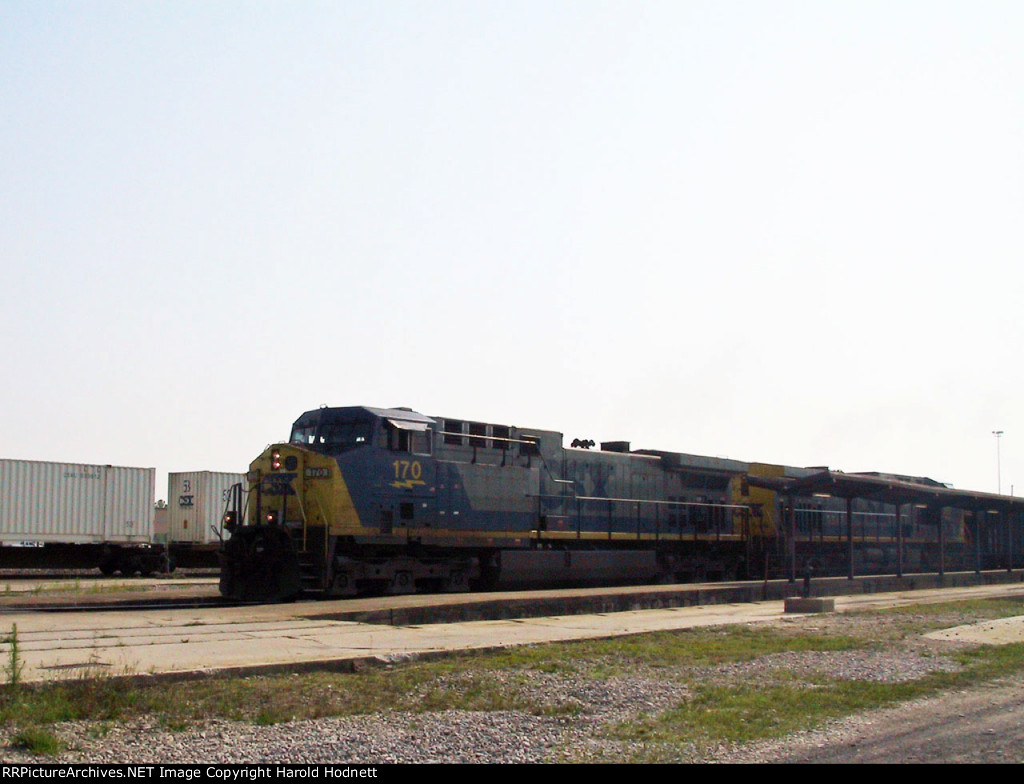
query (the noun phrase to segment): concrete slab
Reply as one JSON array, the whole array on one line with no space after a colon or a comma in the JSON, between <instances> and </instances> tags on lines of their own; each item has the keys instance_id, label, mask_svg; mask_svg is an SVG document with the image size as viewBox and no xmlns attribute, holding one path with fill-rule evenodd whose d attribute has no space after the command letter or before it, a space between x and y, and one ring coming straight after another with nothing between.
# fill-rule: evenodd
<instances>
[{"instance_id":1,"label":"concrete slab","mask_svg":"<svg viewBox=\"0 0 1024 784\"><path fill-rule=\"evenodd\" d=\"M6 613L0 630L16 628L20 654L25 666L22 677L27 682L71 677L98 672L120 675L173 674L320 664L342 666L377 658L384 660L451 651L502 647L554 641L616 636L647 631L729 623L756 622L782 617L780 601L745 605L681 608L586 616L569 616L413 626L388 626L296 617L293 608L200 608L191 610L75 613ZM9 641L0 647L0 656L7 656Z\"/></svg>"},{"instance_id":2,"label":"concrete slab","mask_svg":"<svg viewBox=\"0 0 1024 784\"><path fill-rule=\"evenodd\" d=\"M998 645L1024 642L1024 615L982 623L955 627L926 634L926 638L936 640L982 644Z\"/></svg>"},{"instance_id":3,"label":"concrete slab","mask_svg":"<svg viewBox=\"0 0 1024 784\"><path fill-rule=\"evenodd\" d=\"M784 600L784 608L786 613L804 613L808 614L823 613L831 613L835 611L835 599L827 597L789 597Z\"/></svg>"}]
</instances>

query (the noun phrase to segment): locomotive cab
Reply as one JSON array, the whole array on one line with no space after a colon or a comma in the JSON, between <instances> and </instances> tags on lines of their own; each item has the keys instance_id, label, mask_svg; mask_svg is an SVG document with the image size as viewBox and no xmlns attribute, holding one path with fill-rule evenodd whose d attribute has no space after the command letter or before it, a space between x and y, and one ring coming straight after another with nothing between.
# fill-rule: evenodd
<instances>
[{"instance_id":1,"label":"locomotive cab","mask_svg":"<svg viewBox=\"0 0 1024 784\"><path fill-rule=\"evenodd\" d=\"M362 589L392 591L407 584L411 591L416 569L396 569L392 551L408 546L410 523L428 524L436 509L431 437L433 420L405 409L321 408L304 413L293 424L288 442L270 445L250 466L247 511L243 525L237 526L222 550L221 594L245 601L274 601L292 599L305 588L345 596ZM356 563L349 555L357 542L364 557Z\"/></svg>"}]
</instances>

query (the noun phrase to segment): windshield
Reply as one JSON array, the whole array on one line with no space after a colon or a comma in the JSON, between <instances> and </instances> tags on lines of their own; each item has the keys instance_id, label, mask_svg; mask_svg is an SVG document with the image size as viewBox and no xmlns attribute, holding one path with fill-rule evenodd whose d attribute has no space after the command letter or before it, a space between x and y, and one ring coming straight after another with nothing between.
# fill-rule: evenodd
<instances>
[{"instance_id":1,"label":"windshield","mask_svg":"<svg viewBox=\"0 0 1024 784\"><path fill-rule=\"evenodd\" d=\"M306 446L326 454L336 454L370 444L375 419L355 419L348 416L325 412L318 422L301 419L295 423L290 439L290 443Z\"/></svg>"},{"instance_id":2,"label":"windshield","mask_svg":"<svg viewBox=\"0 0 1024 784\"><path fill-rule=\"evenodd\" d=\"M325 423L320 430L317 440L327 453L336 453L363 446L369 443L372 432L373 421L368 420L359 421L341 421Z\"/></svg>"},{"instance_id":3,"label":"windshield","mask_svg":"<svg viewBox=\"0 0 1024 784\"><path fill-rule=\"evenodd\" d=\"M289 441L293 444L306 445L310 445L314 443L314 437L316 428L314 424L310 426L298 426L294 427Z\"/></svg>"}]
</instances>

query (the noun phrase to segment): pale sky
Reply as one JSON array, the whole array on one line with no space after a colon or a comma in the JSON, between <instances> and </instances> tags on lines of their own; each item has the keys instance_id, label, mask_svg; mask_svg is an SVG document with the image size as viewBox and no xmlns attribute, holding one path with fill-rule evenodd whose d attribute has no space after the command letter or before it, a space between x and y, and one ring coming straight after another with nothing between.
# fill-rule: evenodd
<instances>
[{"instance_id":1,"label":"pale sky","mask_svg":"<svg viewBox=\"0 0 1024 784\"><path fill-rule=\"evenodd\" d=\"M1024 4L1017 0L745 0L284 1L0 0L0 364L0 457L157 467L157 497L165 498L167 471L241 471L304 410L327 405L408 406L425 414L556 430L567 436L744 460L923 475L973 490L1024 489L1021 248L1024 243Z\"/></svg>"}]
</instances>

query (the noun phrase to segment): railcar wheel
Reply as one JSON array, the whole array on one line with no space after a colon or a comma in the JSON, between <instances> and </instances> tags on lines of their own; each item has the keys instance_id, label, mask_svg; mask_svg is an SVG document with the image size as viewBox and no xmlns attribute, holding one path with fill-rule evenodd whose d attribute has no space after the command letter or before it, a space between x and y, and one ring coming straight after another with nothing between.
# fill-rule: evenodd
<instances>
[{"instance_id":1,"label":"railcar wheel","mask_svg":"<svg viewBox=\"0 0 1024 784\"><path fill-rule=\"evenodd\" d=\"M443 590L446 592L467 592L469 589L469 584L465 573L460 570L452 570L447 579L443 584Z\"/></svg>"},{"instance_id":2,"label":"railcar wheel","mask_svg":"<svg viewBox=\"0 0 1024 784\"><path fill-rule=\"evenodd\" d=\"M121 557L117 568L124 577L130 577L143 571L143 568L139 558L137 556Z\"/></svg>"},{"instance_id":3,"label":"railcar wheel","mask_svg":"<svg viewBox=\"0 0 1024 784\"><path fill-rule=\"evenodd\" d=\"M398 571L395 574L388 588L388 594L406 594L415 593L416 589L415 583L411 572L407 571Z\"/></svg>"}]
</instances>

